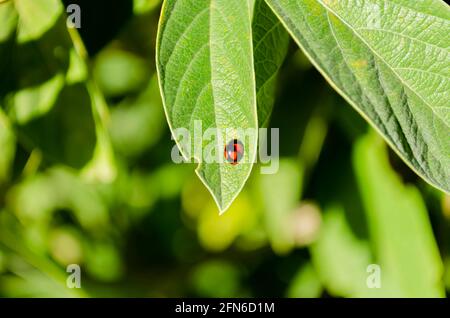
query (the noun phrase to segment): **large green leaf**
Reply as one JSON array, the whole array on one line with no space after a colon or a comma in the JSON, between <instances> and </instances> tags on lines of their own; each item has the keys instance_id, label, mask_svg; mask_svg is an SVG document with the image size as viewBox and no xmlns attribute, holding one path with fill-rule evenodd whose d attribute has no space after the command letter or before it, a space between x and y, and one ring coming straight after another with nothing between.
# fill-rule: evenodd
<instances>
[{"instance_id":1,"label":"large green leaf","mask_svg":"<svg viewBox=\"0 0 450 318\"><path fill-rule=\"evenodd\" d=\"M266 0L299 45L334 88L365 118L382 134L387 141L406 162L413 169L428 182L445 191L450 192L450 113L449 109L450 91L450 11L448 6L440 0L422 0L418 1L394 0Z\"/></svg>"},{"instance_id":2,"label":"large green leaf","mask_svg":"<svg viewBox=\"0 0 450 318\"><path fill-rule=\"evenodd\" d=\"M186 128L190 133L191 148L174 133L176 140L185 158L196 160L200 163L196 171L200 178L212 194L221 212L226 210L243 187L251 171L256 154L258 121L257 110L257 95L260 96L262 122L266 123L273 103L265 98L269 96L273 102L274 77L286 53L288 38L273 15L262 1L246 0L166 0L163 5L157 42L157 66L167 119L173 132L179 128ZM216 138L212 138L214 149L212 153L223 161L223 148L231 139L239 139L245 146L243 161L237 165L220 162L204 162L202 154L211 144L211 140L199 140L199 136L194 136L195 128L200 120L202 125L199 133L203 133L209 128L219 128ZM255 64L253 57L253 42L255 46ZM252 25L255 29L255 39L252 35ZM256 89L257 85L259 89L258 95Z\"/></svg>"}]
</instances>

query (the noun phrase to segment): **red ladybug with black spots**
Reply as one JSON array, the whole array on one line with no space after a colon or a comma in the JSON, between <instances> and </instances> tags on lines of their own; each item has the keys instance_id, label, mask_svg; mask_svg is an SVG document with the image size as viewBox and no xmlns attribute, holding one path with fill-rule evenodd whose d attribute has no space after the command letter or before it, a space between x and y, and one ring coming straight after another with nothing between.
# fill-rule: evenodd
<instances>
[{"instance_id":1,"label":"red ladybug with black spots","mask_svg":"<svg viewBox=\"0 0 450 318\"><path fill-rule=\"evenodd\" d=\"M232 164L233 165L237 165L240 161L242 158L244 154L244 146L242 142L237 139L232 139L225 147L224 152L224 156L228 163Z\"/></svg>"}]
</instances>

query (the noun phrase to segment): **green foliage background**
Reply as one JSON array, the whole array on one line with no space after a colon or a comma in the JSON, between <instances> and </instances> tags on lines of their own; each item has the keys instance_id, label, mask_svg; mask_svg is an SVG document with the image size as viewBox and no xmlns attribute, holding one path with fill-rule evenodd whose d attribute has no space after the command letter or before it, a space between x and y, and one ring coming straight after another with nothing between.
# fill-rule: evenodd
<instances>
[{"instance_id":1,"label":"green foliage background","mask_svg":"<svg viewBox=\"0 0 450 318\"><path fill-rule=\"evenodd\" d=\"M154 62L156 33L160 6L160 0L117 1L117 7L100 1L95 5L103 12L92 25L88 19L80 31L67 30L63 4L56 0L8 0L0 5L0 297L76 297L141 296L145 297L188 296L223 297L257 296L322 297L441 297L450 291L450 198L428 185L409 170L356 113L327 84L292 42L280 74L275 108L269 126L280 128L280 171L274 175L261 175L257 165L241 194L226 213L220 217L214 201L194 173L195 165L175 165L169 157L173 146L161 103ZM82 267L82 289L66 288L66 265L76 263ZM381 265L382 288L370 290L366 284L368 264ZM129 8L129 14L119 19L124 7Z\"/></svg>"}]
</instances>

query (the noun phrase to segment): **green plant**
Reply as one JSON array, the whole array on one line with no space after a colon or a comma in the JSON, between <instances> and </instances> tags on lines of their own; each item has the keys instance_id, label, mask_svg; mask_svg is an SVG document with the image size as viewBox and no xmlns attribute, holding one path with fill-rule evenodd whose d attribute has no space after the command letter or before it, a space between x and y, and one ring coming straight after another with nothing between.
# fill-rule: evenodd
<instances>
[{"instance_id":1,"label":"green plant","mask_svg":"<svg viewBox=\"0 0 450 318\"><path fill-rule=\"evenodd\" d=\"M196 120L202 121L204 130L210 127L256 129L266 123L273 104L275 77L286 52L286 30L336 91L351 105L378 131L397 154L420 176L435 187L448 193L450 189L450 117L449 113L450 71L449 33L450 21L450 8L440 0L411 1L407 0L224 0L166 0L162 8L157 45L157 67L168 122L172 130L184 127L194 134ZM200 162L197 172L200 178L213 195L221 211L226 210L242 188L252 168L255 157L249 157L245 164L235 165ZM247 153L251 156L256 152L257 135L248 140ZM200 161L198 153L180 147L185 156ZM216 141L220 150L226 134L221 131ZM193 147L204 148L205 142L192 139ZM236 138L244 138L237 131Z\"/></svg>"},{"instance_id":2,"label":"green plant","mask_svg":"<svg viewBox=\"0 0 450 318\"><path fill-rule=\"evenodd\" d=\"M448 17L448 8L440 1L361 0L357 1L248 1L252 19L231 28L216 15L216 26L197 19L203 25L185 36L183 51L166 49L166 53L179 55L178 67L172 66L162 81L158 79L155 60L156 44L164 42L164 34L157 35L162 0L119 0L112 7L109 0L0 0L0 297L102 297L106 296L239 297L245 296L334 297L443 297L450 292L450 196L427 184L410 171L377 133L335 92L310 62L314 62L333 84L364 116L389 114L384 107L397 115L410 108L401 119L428 114L416 104L395 104L400 91L411 92L358 37L351 37L352 46L346 47L347 66L339 58L339 49L329 49L338 38L345 44L349 32L360 28L354 22L343 25L326 8L331 8L348 23L339 4L349 5L371 24L387 14L391 6L406 5L387 26L402 24L401 33L409 37L418 28L424 28L404 61L421 63L446 76L434 93L448 101ZM240 49L235 60L253 63L253 67L234 66L235 74L226 69L213 69L207 57L200 60L201 72L195 71L178 96L180 109L191 105L189 95L213 72L217 83L222 75L234 76L219 93L232 91L232 100L240 98L239 110L256 109L257 125L252 110L249 127L280 127L279 168L276 174L255 173L256 166L240 192L251 166L215 166L220 169L238 169L225 180L231 184L227 200L237 196L225 214L219 215L215 201L193 172L194 165L174 164L170 155L174 145L164 112L159 84L176 84L181 72L193 60L188 58L200 35L203 40L211 34L226 40L214 45L215 66L227 62L228 50ZM182 28L195 8L218 0L177 0L175 5L191 4L174 17L167 10L171 1L165 3L166 30ZM443 154L448 156L448 129L444 126L439 140L420 122L416 147L425 151L438 140ZM230 20L244 19L246 0L220 2ZM81 3L81 30L67 28L67 6L75 1ZM67 265L79 263L82 273L81 289L66 288ZM426 58L412 58L420 41L433 42ZM380 288L372 288L366 283L376 265L381 269ZM388 34L385 45L396 43L399 55L410 41ZM200 119L207 123L215 105L206 103L206 91ZM423 167L431 173L438 161L425 155ZM365 66L378 66L378 77L371 76ZM432 53L439 46L445 47L434 62ZM240 95L226 87L235 82ZM254 80L239 83L241 72L248 72L242 78ZM177 123L184 126L183 117L175 118ZM409 145L391 135L400 145ZM437 83L421 79L431 87ZM364 89L363 96L352 94Z\"/></svg>"}]
</instances>

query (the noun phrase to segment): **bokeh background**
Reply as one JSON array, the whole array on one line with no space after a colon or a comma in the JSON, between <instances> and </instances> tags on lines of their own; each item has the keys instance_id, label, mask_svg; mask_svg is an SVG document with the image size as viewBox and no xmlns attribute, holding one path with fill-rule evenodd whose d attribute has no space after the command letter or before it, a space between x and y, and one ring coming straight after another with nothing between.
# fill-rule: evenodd
<instances>
[{"instance_id":1,"label":"bokeh background","mask_svg":"<svg viewBox=\"0 0 450 318\"><path fill-rule=\"evenodd\" d=\"M257 165L243 191L228 211L220 217L212 197L194 174L195 165L177 165L171 162L170 153L173 145L162 107L155 70L155 41L161 0L84 1L34 0L8 0L0 4L0 297L242 297L265 296L289 297L444 297L450 290L450 198L423 182L395 155L357 113L334 92L293 43L280 73L276 102L269 127L280 127L280 171L273 175L261 175ZM71 3L81 4L82 28L77 31L66 27L65 7ZM82 270L81 289L70 289L66 287L67 264L79 264ZM371 289L366 285L368 264L379 264L381 269L381 288Z\"/></svg>"}]
</instances>

